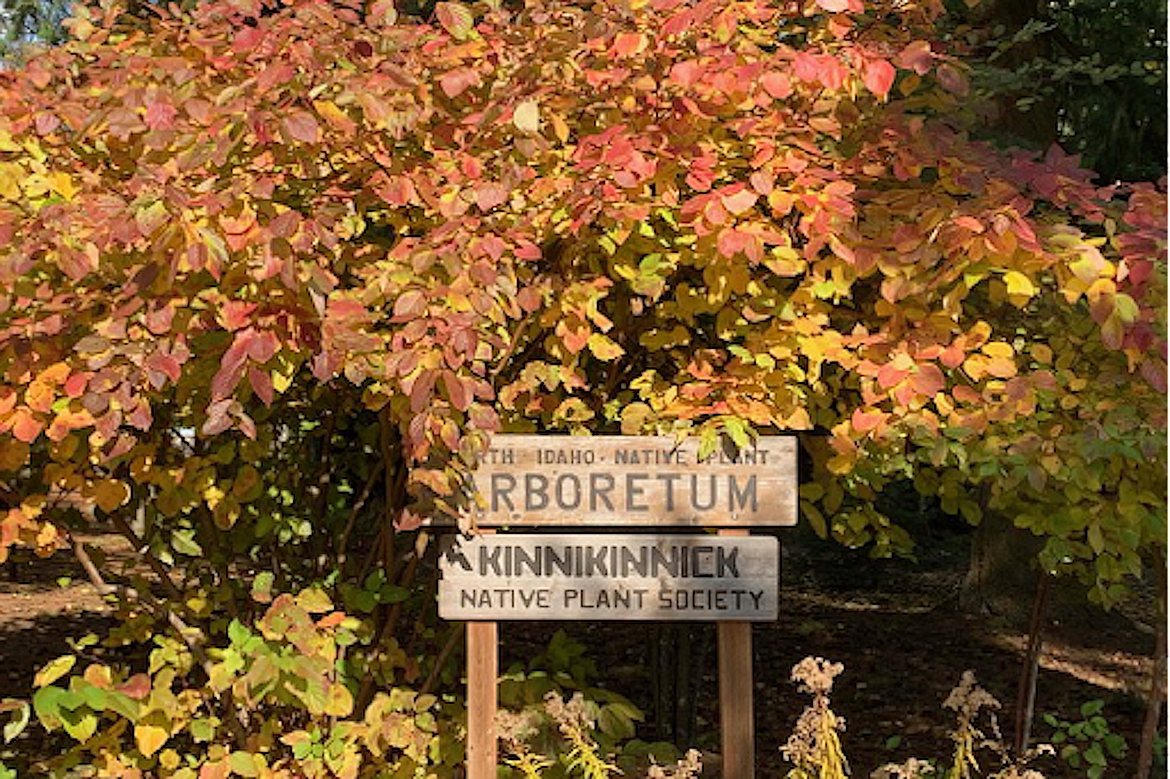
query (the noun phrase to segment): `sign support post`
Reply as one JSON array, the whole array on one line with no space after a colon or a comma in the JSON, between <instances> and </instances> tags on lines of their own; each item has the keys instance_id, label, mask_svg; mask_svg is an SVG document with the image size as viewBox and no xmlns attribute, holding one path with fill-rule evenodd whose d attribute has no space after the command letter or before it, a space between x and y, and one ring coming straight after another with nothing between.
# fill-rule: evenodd
<instances>
[{"instance_id":1,"label":"sign support post","mask_svg":"<svg viewBox=\"0 0 1170 779\"><path fill-rule=\"evenodd\" d=\"M468 621L466 627L467 705L468 709L466 755L467 774L470 779L494 779L497 773L498 755L498 744L495 719L498 705L498 641L499 633L497 621ZM490 535L495 533L489 529L480 532Z\"/></svg>"},{"instance_id":2,"label":"sign support post","mask_svg":"<svg viewBox=\"0 0 1170 779\"><path fill-rule=\"evenodd\" d=\"M498 622L492 621L482 622L466 622L468 732L466 745L468 776L474 779L495 779L498 760L498 750L495 719L498 701Z\"/></svg>"},{"instance_id":3,"label":"sign support post","mask_svg":"<svg viewBox=\"0 0 1170 779\"><path fill-rule=\"evenodd\" d=\"M724 779L753 779L755 775L752 627L750 622L717 622L720 729ZM723 536L747 536L749 531L741 529L729 529L718 532Z\"/></svg>"}]
</instances>

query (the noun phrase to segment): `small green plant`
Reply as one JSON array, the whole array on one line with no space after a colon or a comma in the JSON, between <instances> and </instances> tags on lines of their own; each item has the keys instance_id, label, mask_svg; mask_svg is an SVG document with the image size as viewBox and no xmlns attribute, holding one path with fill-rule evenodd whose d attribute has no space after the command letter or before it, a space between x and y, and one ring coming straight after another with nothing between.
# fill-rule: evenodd
<instances>
[{"instance_id":1,"label":"small green plant","mask_svg":"<svg viewBox=\"0 0 1170 779\"><path fill-rule=\"evenodd\" d=\"M1088 779L1099 779L1104 776L1111 760L1115 761L1125 756L1128 746L1124 737L1112 731L1104 714L1104 700L1096 699L1084 703L1080 708L1080 721L1063 720L1050 713L1045 714L1043 719L1053 730L1050 740L1056 747L1061 758L1073 769L1084 770Z\"/></svg>"}]
</instances>

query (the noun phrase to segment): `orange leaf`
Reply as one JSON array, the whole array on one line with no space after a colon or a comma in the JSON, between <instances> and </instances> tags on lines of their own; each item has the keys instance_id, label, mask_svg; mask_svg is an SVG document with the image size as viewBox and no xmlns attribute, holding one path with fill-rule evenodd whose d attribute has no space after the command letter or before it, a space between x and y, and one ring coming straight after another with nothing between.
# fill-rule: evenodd
<instances>
[{"instance_id":1,"label":"orange leaf","mask_svg":"<svg viewBox=\"0 0 1170 779\"><path fill-rule=\"evenodd\" d=\"M617 36L613 48L613 52L620 57L629 56L639 53L645 49L648 42L646 36L640 33L622 33Z\"/></svg>"},{"instance_id":2,"label":"orange leaf","mask_svg":"<svg viewBox=\"0 0 1170 779\"><path fill-rule=\"evenodd\" d=\"M741 189L736 192L722 195L721 200L723 205L731 214L738 215L748 211L756 202L758 198L757 193L748 189Z\"/></svg>"},{"instance_id":3,"label":"orange leaf","mask_svg":"<svg viewBox=\"0 0 1170 779\"><path fill-rule=\"evenodd\" d=\"M873 431L880 427L885 421L888 416L885 412L874 410L867 411L858 407L853 413L851 419L852 426L857 432L866 433Z\"/></svg>"}]
</instances>

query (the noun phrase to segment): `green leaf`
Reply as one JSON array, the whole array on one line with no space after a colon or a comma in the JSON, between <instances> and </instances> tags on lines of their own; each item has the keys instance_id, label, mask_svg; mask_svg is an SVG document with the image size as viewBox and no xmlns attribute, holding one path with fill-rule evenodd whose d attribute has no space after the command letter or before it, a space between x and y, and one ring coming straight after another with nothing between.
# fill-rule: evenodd
<instances>
[{"instance_id":1,"label":"green leaf","mask_svg":"<svg viewBox=\"0 0 1170 779\"><path fill-rule=\"evenodd\" d=\"M737 448L742 450L750 446L752 441L751 437L745 424L742 420L736 417L726 417L723 421L724 430L725 430Z\"/></svg>"},{"instance_id":2,"label":"green leaf","mask_svg":"<svg viewBox=\"0 0 1170 779\"><path fill-rule=\"evenodd\" d=\"M1103 766L1107 764L1107 760L1105 756L1104 752L1100 743L1092 743L1083 753L1085 760L1091 765Z\"/></svg>"},{"instance_id":3,"label":"green leaf","mask_svg":"<svg viewBox=\"0 0 1170 779\"><path fill-rule=\"evenodd\" d=\"M1082 717L1087 718L1100 714L1104 707L1104 701L1101 699L1095 699L1086 702L1080 706L1080 713Z\"/></svg>"},{"instance_id":4,"label":"green leaf","mask_svg":"<svg viewBox=\"0 0 1170 779\"><path fill-rule=\"evenodd\" d=\"M65 731L76 740L83 743L93 736L97 729L98 717L93 711L84 706L73 710L61 709L61 723Z\"/></svg>"},{"instance_id":5,"label":"green leaf","mask_svg":"<svg viewBox=\"0 0 1170 779\"><path fill-rule=\"evenodd\" d=\"M183 528L185 529L175 530L172 534L171 545L174 550L180 554L195 557L201 557L203 554L203 549L195 540L195 530L190 528Z\"/></svg>"}]
</instances>

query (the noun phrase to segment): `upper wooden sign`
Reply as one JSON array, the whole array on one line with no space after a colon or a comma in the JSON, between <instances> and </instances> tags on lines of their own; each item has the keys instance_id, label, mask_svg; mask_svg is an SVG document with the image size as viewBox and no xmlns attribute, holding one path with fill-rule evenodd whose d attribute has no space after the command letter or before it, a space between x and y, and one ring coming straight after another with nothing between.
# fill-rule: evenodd
<instances>
[{"instance_id":1,"label":"upper wooden sign","mask_svg":"<svg viewBox=\"0 0 1170 779\"><path fill-rule=\"evenodd\" d=\"M642 526L713 527L791 526L797 524L797 461L795 436L764 437L733 455L719 451L700 461L696 439L679 443L670 437L495 435L489 452L473 475L477 495L474 521L481 526Z\"/></svg>"}]
</instances>

